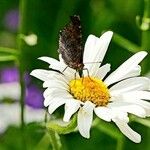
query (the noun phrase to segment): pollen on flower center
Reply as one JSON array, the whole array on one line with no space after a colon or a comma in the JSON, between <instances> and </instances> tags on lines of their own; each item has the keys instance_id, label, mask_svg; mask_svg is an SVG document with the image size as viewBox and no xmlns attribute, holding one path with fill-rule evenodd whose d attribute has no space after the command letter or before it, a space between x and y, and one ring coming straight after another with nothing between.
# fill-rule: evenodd
<instances>
[{"instance_id":1,"label":"pollen on flower center","mask_svg":"<svg viewBox=\"0 0 150 150\"><path fill-rule=\"evenodd\" d=\"M97 106L106 106L108 104L110 97L109 91L107 87L102 80L98 79L99 78L87 77L82 77L82 78L71 80L69 84L70 89L70 93L74 96L74 98L83 101L81 102L89 101L93 102Z\"/></svg>"}]
</instances>

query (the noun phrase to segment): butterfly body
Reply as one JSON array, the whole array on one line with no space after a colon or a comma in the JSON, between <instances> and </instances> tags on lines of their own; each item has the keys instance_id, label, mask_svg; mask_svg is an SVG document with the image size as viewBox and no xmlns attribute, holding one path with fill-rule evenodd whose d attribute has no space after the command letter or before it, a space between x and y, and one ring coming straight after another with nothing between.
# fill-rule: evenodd
<instances>
[{"instance_id":1,"label":"butterfly body","mask_svg":"<svg viewBox=\"0 0 150 150\"><path fill-rule=\"evenodd\" d=\"M72 16L71 18L70 16L71 21L70 24L66 25L62 31L60 31L59 45L59 49L58 50L62 57L65 63L70 67L77 70L82 70L84 66L83 61L83 49L82 42L81 25L79 16Z\"/></svg>"}]
</instances>

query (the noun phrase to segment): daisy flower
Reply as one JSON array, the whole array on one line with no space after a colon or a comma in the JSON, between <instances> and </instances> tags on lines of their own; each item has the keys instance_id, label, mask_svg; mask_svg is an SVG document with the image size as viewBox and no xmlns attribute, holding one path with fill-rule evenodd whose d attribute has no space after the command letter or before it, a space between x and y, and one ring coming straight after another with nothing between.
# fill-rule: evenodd
<instances>
[{"instance_id":1,"label":"daisy flower","mask_svg":"<svg viewBox=\"0 0 150 150\"><path fill-rule=\"evenodd\" d=\"M49 113L51 114L60 106L64 105L64 113L63 122L69 122L72 115L77 112L77 126L80 133L83 137L88 138L90 137L90 129L92 124L93 116L94 112L99 118L109 122L113 121L117 125L121 132L131 140L137 143L141 142L141 136L136 132L131 129L128 125L129 120L128 113L133 114L139 117L143 118L150 115L150 103L146 101L150 99L150 92L147 91L150 85L150 80L145 77L139 77L142 68L138 65L144 58L147 54L144 50L135 54L121 65L113 72L106 76L110 69L110 64L106 64L100 67L100 63L88 63L91 62L102 62L113 34L111 31L108 31L99 38L90 34L85 44L83 58L84 68L89 70L83 70L83 75L81 76L73 69L68 67L64 72L66 65L60 55L59 61L53 58L45 57L38 58L50 64L50 70L37 69L32 71L31 75L43 81L43 87L46 88L44 95L44 106L48 108Z\"/></svg>"}]
</instances>

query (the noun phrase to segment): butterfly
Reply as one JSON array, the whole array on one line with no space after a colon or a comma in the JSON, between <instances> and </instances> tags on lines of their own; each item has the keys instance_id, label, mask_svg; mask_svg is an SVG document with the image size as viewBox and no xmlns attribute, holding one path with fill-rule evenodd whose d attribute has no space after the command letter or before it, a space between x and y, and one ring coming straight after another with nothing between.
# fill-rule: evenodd
<instances>
[{"instance_id":1,"label":"butterfly","mask_svg":"<svg viewBox=\"0 0 150 150\"><path fill-rule=\"evenodd\" d=\"M70 23L64 27L64 28L61 32L60 30L59 41L59 47L58 52L61 54L62 58L67 66L69 66L69 67L79 71L80 70L82 70L84 66L83 61L83 53L84 49L82 43L82 39L81 26L80 17L76 15L70 17Z\"/></svg>"}]
</instances>

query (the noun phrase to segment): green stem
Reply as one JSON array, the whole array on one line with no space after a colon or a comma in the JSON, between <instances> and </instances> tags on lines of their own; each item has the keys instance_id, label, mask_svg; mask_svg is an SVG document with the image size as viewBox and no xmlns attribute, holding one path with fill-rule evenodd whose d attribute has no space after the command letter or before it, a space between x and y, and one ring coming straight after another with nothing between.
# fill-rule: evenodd
<instances>
[{"instance_id":1,"label":"green stem","mask_svg":"<svg viewBox=\"0 0 150 150\"><path fill-rule=\"evenodd\" d=\"M53 150L60 150L61 148L61 144L59 135L54 131L50 130L48 131L50 138L50 139L52 146Z\"/></svg>"},{"instance_id":2,"label":"green stem","mask_svg":"<svg viewBox=\"0 0 150 150\"><path fill-rule=\"evenodd\" d=\"M142 30L142 38L141 43L142 41L141 46L144 50L145 48L148 49L146 48L150 49L150 44L149 40L150 36L150 0L144 0L145 4L144 15L142 19L142 22L141 27L145 26L144 27L146 28L141 28Z\"/></svg>"},{"instance_id":3,"label":"green stem","mask_svg":"<svg viewBox=\"0 0 150 150\"><path fill-rule=\"evenodd\" d=\"M144 3L145 1L144 15L142 19L141 30L142 30L141 45L141 49L145 50L149 52L150 52L150 41L149 43L150 35L150 0L145 0ZM149 70L150 62L148 58L146 59L145 60L143 64L144 72L145 73L147 73Z\"/></svg>"},{"instance_id":4,"label":"green stem","mask_svg":"<svg viewBox=\"0 0 150 150\"><path fill-rule=\"evenodd\" d=\"M24 120L24 105L25 91L25 87L24 74L25 70L24 72L24 67L22 61L22 41L19 37L18 39L18 48L20 52L19 59L18 57L19 61L19 72L20 78L21 94L20 98L21 114L21 127L24 128L24 123L25 125ZM23 22L24 10L25 0L20 0L20 20L19 33L20 35L23 31Z\"/></svg>"},{"instance_id":5,"label":"green stem","mask_svg":"<svg viewBox=\"0 0 150 150\"><path fill-rule=\"evenodd\" d=\"M21 64L20 63L19 70L20 79L21 93L20 99L21 113L21 128L23 129L25 124L24 119L24 104L25 90L24 76L24 71Z\"/></svg>"},{"instance_id":6,"label":"green stem","mask_svg":"<svg viewBox=\"0 0 150 150\"><path fill-rule=\"evenodd\" d=\"M124 48L133 53L134 53L138 52L141 48L137 45L128 40L120 35L115 33L113 39L115 43Z\"/></svg>"},{"instance_id":7,"label":"green stem","mask_svg":"<svg viewBox=\"0 0 150 150\"><path fill-rule=\"evenodd\" d=\"M50 143L49 138L49 134L46 133L42 138L39 143L35 146L34 150L48 150Z\"/></svg>"},{"instance_id":8,"label":"green stem","mask_svg":"<svg viewBox=\"0 0 150 150\"><path fill-rule=\"evenodd\" d=\"M124 136L122 134L121 138L118 138L117 142L117 146L116 150L123 150L124 148Z\"/></svg>"},{"instance_id":9,"label":"green stem","mask_svg":"<svg viewBox=\"0 0 150 150\"><path fill-rule=\"evenodd\" d=\"M26 148L26 144L25 139L26 141L25 132L25 128L24 113L24 107L25 103L24 105L25 93L25 86L24 75L25 71L23 63L23 47L21 37L20 39L18 35L18 49L19 53L18 58L18 63L19 71L20 81L19 79L21 89L20 102L21 111L20 116L21 123L22 135L22 146L24 147L21 147L25 150ZM20 0L19 10L20 10L19 30L19 34L21 34L25 31L23 29L24 23L25 7L26 0Z\"/></svg>"}]
</instances>

